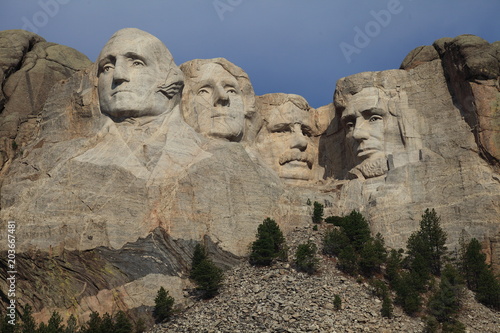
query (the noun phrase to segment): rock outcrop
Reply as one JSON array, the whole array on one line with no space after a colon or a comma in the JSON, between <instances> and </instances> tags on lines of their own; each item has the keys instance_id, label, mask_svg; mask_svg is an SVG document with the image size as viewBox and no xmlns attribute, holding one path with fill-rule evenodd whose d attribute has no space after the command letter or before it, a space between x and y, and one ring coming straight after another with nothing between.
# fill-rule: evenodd
<instances>
[{"instance_id":1,"label":"rock outcrop","mask_svg":"<svg viewBox=\"0 0 500 333\"><path fill-rule=\"evenodd\" d=\"M85 55L71 48L47 42L41 37L31 32L20 30L9 30L0 32L0 66L2 70L0 77L2 88L0 95L0 173L6 173L4 165L10 163L17 151L18 152L34 138L36 127L36 121L53 86L57 82L70 77L77 71L87 67L92 63Z\"/></svg>"},{"instance_id":2,"label":"rock outcrop","mask_svg":"<svg viewBox=\"0 0 500 333\"><path fill-rule=\"evenodd\" d=\"M122 309L138 314L150 309L159 286L165 286L179 303L189 302L182 290L189 287L188 270L194 246L203 241L217 264L228 269L241 261L254 238L257 227L267 216L275 219L286 233L309 224L313 210L306 202L317 201L325 205L325 215L344 215L356 208L370 221L373 232L381 232L389 246L403 247L408 236L416 229L425 208L435 208L448 235L448 247L453 250L460 237L478 237L494 266L500 263L500 213L499 136L498 43L489 44L472 35L442 40L412 51L403 62L402 69L358 74L338 80L334 102L314 110L301 96L286 94L254 95L250 80L242 69L224 59L194 60L177 67L168 49L157 38L137 29L122 29L111 38L94 64L72 49L45 42L40 36L20 31L1 32L0 40L10 46L2 49L3 91L0 100L0 181L0 227L5 228L8 220L16 221L20 301L34 305L39 320L47 320L52 311L77 314L83 323L91 311L112 312ZM7 251L5 233L0 233L0 250ZM5 256L0 257L0 265L5 266Z\"/></svg>"}]
</instances>

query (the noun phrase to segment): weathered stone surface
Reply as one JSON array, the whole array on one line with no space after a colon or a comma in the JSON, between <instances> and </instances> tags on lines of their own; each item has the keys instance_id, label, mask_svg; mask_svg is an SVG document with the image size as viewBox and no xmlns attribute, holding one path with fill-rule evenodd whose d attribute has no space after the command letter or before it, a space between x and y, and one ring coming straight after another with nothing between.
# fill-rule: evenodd
<instances>
[{"instance_id":1,"label":"weathered stone surface","mask_svg":"<svg viewBox=\"0 0 500 333\"><path fill-rule=\"evenodd\" d=\"M183 92L183 100L182 107L184 119L190 125L205 136L236 142L252 140L254 135L255 98L253 89L248 76L241 68L223 58L216 58L212 59L194 59L179 66L187 78Z\"/></svg>"},{"instance_id":2,"label":"weathered stone surface","mask_svg":"<svg viewBox=\"0 0 500 333\"><path fill-rule=\"evenodd\" d=\"M432 46L425 45L427 46L421 46L416 48L409 53L405 58L400 66L400 69L404 69L408 70L413 68L423 63L439 59L439 55L435 48Z\"/></svg>"},{"instance_id":3,"label":"weathered stone surface","mask_svg":"<svg viewBox=\"0 0 500 333\"><path fill-rule=\"evenodd\" d=\"M23 282L18 298L34 305L39 319L46 319L52 310L80 314L83 321L91 311L115 312L127 308L138 314L150 308L156 292L162 284L175 296L178 303L190 304L181 289L190 285L186 276L195 243L204 242L218 266L231 268L246 254L259 225L265 217L274 218L287 233L310 223L313 208L307 202L317 201L325 205L325 216L347 214L354 208L364 213L375 232L382 232L389 246L402 247L415 229L425 208L434 208L440 216L451 250L461 235L481 239L494 266L500 259L498 243L500 236L500 177L495 168L496 125L498 84L490 77L495 65L488 60L485 72L480 69L474 45L481 49L487 45L473 38L440 40L435 43L436 54L426 46L410 57L403 69L358 74L338 80L334 103L313 110L300 95L270 94L233 111L244 117L227 127L196 123L201 113L214 111L203 101L195 101L193 91L220 89L223 76L235 78L244 100L255 100L248 76L242 70L222 59L189 62L183 65L187 86L181 91L184 76L161 41L138 29L125 29L116 33L104 48L97 62L56 84L45 101L39 117L34 114L20 122L24 110L13 109L0 115L6 129L0 139L10 150L0 154L1 164L0 229L10 220L15 220ZM248 316L269 311L272 330L306 318L290 304L281 319L279 308L288 301L284 294L272 299L272 307L252 308ZM294 178L280 170L290 159L302 164L303 178ZM58 60L57 47L39 40L31 52L34 56L43 51ZM10 154L15 150L9 133L15 129L23 144L14 160ZM365 328L347 315L339 324L352 323L352 332ZM221 107L242 106L230 97L211 100L223 102ZM321 330L323 325L305 320L300 329ZM368 307L361 320L369 323L375 309ZM469 72L461 70L462 59L473 59ZM267 299L260 284L247 289ZM5 233L0 233L0 250L6 251ZM43 280L52 281L53 289L44 287ZM193 88L203 76L202 87ZM302 304L312 310L320 305ZM269 328L262 323L251 329ZM295 274L286 283L294 285ZM201 112L191 119L191 111Z\"/></svg>"},{"instance_id":4,"label":"weathered stone surface","mask_svg":"<svg viewBox=\"0 0 500 333\"><path fill-rule=\"evenodd\" d=\"M449 248L454 248L459 237L463 233L469 237L475 237L481 240L496 236L500 230L499 218L500 184L498 175L491 166L478 156L478 150L473 133L454 103L440 61L432 61L420 65L409 71L399 70L357 74L338 81L335 102L337 106L337 121L345 124L336 133L330 136L333 150L338 147L337 140L344 140L346 145L352 125L360 147L372 141L375 134L360 133L358 139L356 132L358 124L350 125L351 118L344 118L352 104L348 104L357 94L373 87L383 90L388 102L384 104L380 94L375 103L370 99L356 99L360 110L386 107L396 117L393 122L383 119L382 152L379 164L387 170L367 178L363 168L365 160L353 158L348 148L341 151L336 160L344 161L343 173L338 176L349 177L353 166L361 171L356 180L344 183L332 182L342 188L334 204L345 214L354 208L363 211L371 222L373 230L381 232L386 238L387 244L394 247L404 247L407 237L417 228L421 215L426 208L433 207L442 218L442 224L448 234ZM372 125L361 123L363 130ZM395 149L402 142L401 148Z\"/></svg>"},{"instance_id":5,"label":"weathered stone surface","mask_svg":"<svg viewBox=\"0 0 500 333\"><path fill-rule=\"evenodd\" d=\"M88 67L91 63L85 55L69 47L46 42L43 38L33 33L21 30L8 30L0 32L0 66L3 70L0 74L0 81L2 88L0 94L0 139L0 153L8 158L4 163L0 163L0 172L5 173L4 165L10 165L10 161L15 157L16 152L26 145L34 138L36 117L42 109L52 87L56 82L68 78L78 70Z\"/></svg>"},{"instance_id":6,"label":"weathered stone surface","mask_svg":"<svg viewBox=\"0 0 500 333\"><path fill-rule=\"evenodd\" d=\"M500 163L500 108L499 104L500 98L500 88L499 84L500 70L500 42L489 43L480 37L472 35L462 35L455 38L443 38L435 41L432 46L421 46L410 52L401 65L402 69L409 70L423 63L437 59L435 53L439 54L449 87L449 91L455 104L474 133L481 155L492 165L499 167Z\"/></svg>"}]
</instances>

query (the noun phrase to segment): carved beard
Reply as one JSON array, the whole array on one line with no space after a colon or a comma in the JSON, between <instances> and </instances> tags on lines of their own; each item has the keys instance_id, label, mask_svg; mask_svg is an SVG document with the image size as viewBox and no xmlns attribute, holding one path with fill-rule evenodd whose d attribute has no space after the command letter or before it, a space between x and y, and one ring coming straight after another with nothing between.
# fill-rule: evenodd
<instances>
[{"instance_id":1,"label":"carved beard","mask_svg":"<svg viewBox=\"0 0 500 333\"><path fill-rule=\"evenodd\" d=\"M361 179L372 178L384 175L388 170L387 162L386 158L379 158L373 161L368 160L353 168L349 171L349 175L353 178L357 178Z\"/></svg>"}]
</instances>

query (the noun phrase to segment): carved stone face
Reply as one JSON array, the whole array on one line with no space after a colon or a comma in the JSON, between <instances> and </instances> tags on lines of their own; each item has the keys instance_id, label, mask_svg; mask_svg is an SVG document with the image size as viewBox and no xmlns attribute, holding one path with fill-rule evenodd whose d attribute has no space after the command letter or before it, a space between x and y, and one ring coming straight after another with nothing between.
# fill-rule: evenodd
<instances>
[{"instance_id":1,"label":"carved stone face","mask_svg":"<svg viewBox=\"0 0 500 333\"><path fill-rule=\"evenodd\" d=\"M259 133L256 139L256 148L265 163L277 172L280 178L288 180L308 180L312 179L312 169L314 162L314 157L317 150L311 139L312 133L312 121L310 112L301 109L291 102L287 102L283 104L275 106L268 111L267 120L267 125Z\"/></svg>"},{"instance_id":2,"label":"carved stone face","mask_svg":"<svg viewBox=\"0 0 500 333\"><path fill-rule=\"evenodd\" d=\"M139 34L137 29L127 29L130 33L116 33L104 47L98 59L99 72L98 77L98 88L100 108L102 112L118 118L127 117L153 116L158 115L166 111L166 98L159 88L164 82L167 75L160 65L161 57L167 55L160 51L165 47L158 39L144 32Z\"/></svg>"},{"instance_id":3,"label":"carved stone face","mask_svg":"<svg viewBox=\"0 0 500 333\"><path fill-rule=\"evenodd\" d=\"M346 108L342 114L342 122L346 131L346 139L348 147L356 158L358 163L369 160L373 160L385 157L385 123L389 113L379 101L379 97L375 88L364 89L359 93L351 97Z\"/></svg>"},{"instance_id":4,"label":"carved stone face","mask_svg":"<svg viewBox=\"0 0 500 333\"><path fill-rule=\"evenodd\" d=\"M221 138L225 138L232 141L242 136L244 130L245 116L244 104L241 90L235 77L218 64L212 63L201 65L198 72L200 74L192 79L191 88L193 95L195 112L197 115L199 129L200 133L213 137Z\"/></svg>"}]
</instances>

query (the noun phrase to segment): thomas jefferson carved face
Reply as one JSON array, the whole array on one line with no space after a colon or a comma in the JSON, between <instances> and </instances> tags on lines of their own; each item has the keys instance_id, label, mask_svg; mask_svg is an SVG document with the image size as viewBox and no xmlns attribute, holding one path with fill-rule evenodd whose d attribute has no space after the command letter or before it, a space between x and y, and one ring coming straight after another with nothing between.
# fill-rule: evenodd
<instances>
[{"instance_id":1,"label":"thomas jefferson carved face","mask_svg":"<svg viewBox=\"0 0 500 333\"><path fill-rule=\"evenodd\" d=\"M313 129L311 113L307 104L303 98L297 95L294 99L296 103L289 99L285 102L281 104L264 104L262 112L266 124L257 135L255 147L265 163L277 172L280 178L287 180L300 181L306 181L312 179L312 170L317 149L311 139L313 133Z\"/></svg>"},{"instance_id":2,"label":"thomas jefferson carved face","mask_svg":"<svg viewBox=\"0 0 500 333\"><path fill-rule=\"evenodd\" d=\"M169 71L172 67L176 67L169 52L159 39L139 29L121 29L112 36L101 52L97 60L99 68L98 73L98 83L99 101L102 112L117 118L129 117L152 116L158 115L168 110L169 93L165 86Z\"/></svg>"},{"instance_id":3,"label":"thomas jefferson carved face","mask_svg":"<svg viewBox=\"0 0 500 333\"><path fill-rule=\"evenodd\" d=\"M193 93L194 105L194 111L197 115L199 132L208 136L227 139L231 141L235 141L242 136L244 130L245 118L245 112L241 89L236 78L220 65L215 63L208 63L201 66L198 71L198 76L192 78L191 88Z\"/></svg>"}]
</instances>

